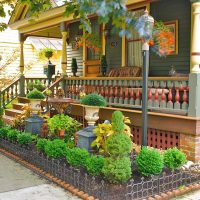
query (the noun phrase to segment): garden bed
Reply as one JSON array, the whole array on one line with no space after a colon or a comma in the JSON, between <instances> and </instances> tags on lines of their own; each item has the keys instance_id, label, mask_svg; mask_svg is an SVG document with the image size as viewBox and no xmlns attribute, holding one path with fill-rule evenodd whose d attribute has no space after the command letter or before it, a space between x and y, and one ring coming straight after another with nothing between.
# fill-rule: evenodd
<instances>
[{"instance_id":1,"label":"garden bed","mask_svg":"<svg viewBox=\"0 0 200 200\"><path fill-rule=\"evenodd\" d=\"M95 177L87 174L84 169L76 169L70 166L66 163L65 159L52 159L48 157L42 153L36 150L35 145L24 147L18 144L9 142L8 140L2 139L0 141L0 148L4 149L30 163L52 175L72 185L82 191L86 192L90 195L103 200L113 199L118 200L146 199L149 197L153 197L172 190L181 188L200 181L200 174L189 171L183 171L177 170L172 172L168 170L157 176L153 176L146 178L141 177L138 173L134 171L132 179L125 184L121 185L114 185L110 184L105 181L100 177Z\"/></svg>"}]
</instances>

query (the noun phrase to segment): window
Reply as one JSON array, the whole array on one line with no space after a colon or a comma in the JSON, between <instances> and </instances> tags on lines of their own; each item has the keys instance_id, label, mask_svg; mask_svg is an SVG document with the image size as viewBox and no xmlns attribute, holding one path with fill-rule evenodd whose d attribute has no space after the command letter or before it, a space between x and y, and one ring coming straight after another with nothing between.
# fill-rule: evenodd
<instances>
[{"instance_id":1,"label":"window","mask_svg":"<svg viewBox=\"0 0 200 200\"><path fill-rule=\"evenodd\" d=\"M138 33L135 31L133 31L132 36L131 38L127 39L127 44L126 42L127 50L127 65L130 66L137 66L142 67L143 63L142 54L142 42L139 37ZM135 12L135 16L138 17L142 16L143 15L146 8L145 7L135 10L132 11Z\"/></svg>"}]
</instances>

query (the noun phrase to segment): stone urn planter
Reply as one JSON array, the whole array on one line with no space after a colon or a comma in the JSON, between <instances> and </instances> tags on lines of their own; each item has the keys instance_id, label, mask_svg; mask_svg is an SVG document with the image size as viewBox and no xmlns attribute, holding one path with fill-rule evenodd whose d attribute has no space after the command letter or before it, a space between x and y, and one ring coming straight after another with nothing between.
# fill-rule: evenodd
<instances>
[{"instance_id":1,"label":"stone urn planter","mask_svg":"<svg viewBox=\"0 0 200 200\"><path fill-rule=\"evenodd\" d=\"M40 112L41 108L41 99L30 99L30 101L29 105L31 110L33 114L38 114L36 113Z\"/></svg>"},{"instance_id":2,"label":"stone urn planter","mask_svg":"<svg viewBox=\"0 0 200 200\"><path fill-rule=\"evenodd\" d=\"M85 106L85 118L87 121L89 126L94 126L96 122L99 118L99 110L100 108L96 106L86 106L85 104L84 108Z\"/></svg>"},{"instance_id":3,"label":"stone urn planter","mask_svg":"<svg viewBox=\"0 0 200 200\"><path fill-rule=\"evenodd\" d=\"M105 107L107 103L105 99L100 95L99 95L96 93L90 93L92 94L85 95L81 98L80 103L84 106L85 110L85 118L87 121L89 126L94 126L96 122L99 118L99 111L100 107Z\"/></svg>"}]
</instances>

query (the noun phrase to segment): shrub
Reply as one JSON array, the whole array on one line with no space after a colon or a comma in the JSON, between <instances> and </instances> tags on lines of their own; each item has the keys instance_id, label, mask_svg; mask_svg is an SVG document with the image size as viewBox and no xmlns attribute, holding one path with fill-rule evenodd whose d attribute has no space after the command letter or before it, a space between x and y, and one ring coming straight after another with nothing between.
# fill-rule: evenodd
<instances>
[{"instance_id":1,"label":"shrub","mask_svg":"<svg viewBox=\"0 0 200 200\"><path fill-rule=\"evenodd\" d=\"M45 98L44 94L36 89L33 89L32 91L27 94L27 98L32 99L44 99Z\"/></svg>"},{"instance_id":2,"label":"shrub","mask_svg":"<svg viewBox=\"0 0 200 200\"><path fill-rule=\"evenodd\" d=\"M47 141L49 140L45 139L38 139L36 146L37 150L44 152L45 150L45 146L47 145Z\"/></svg>"},{"instance_id":3,"label":"shrub","mask_svg":"<svg viewBox=\"0 0 200 200\"><path fill-rule=\"evenodd\" d=\"M45 152L49 157L54 158L60 158L65 156L67 148L65 143L63 143L65 142L59 139L56 139L52 141L48 141L46 145L45 146Z\"/></svg>"},{"instance_id":4,"label":"shrub","mask_svg":"<svg viewBox=\"0 0 200 200\"><path fill-rule=\"evenodd\" d=\"M86 149L74 148L70 149L69 148L66 154L66 158L69 164L75 167L79 167L83 166L82 167L86 166L86 160L88 159L89 155L89 154Z\"/></svg>"},{"instance_id":5,"label":"shrub","mask_svg":"<svg viewBox=\"0 0 200 200\"><path fill-rule=\"evenodd\" d=\"M7 133L7 137L9 141L16 142L19 134L21 134L18 130L12 129L8 131L10 132Z\"/></svg>"},{"instance_id":6,"label":"shrub","mask_svg":"<svg viewBox=\"0 0 200 200\"><path fill-rule=\"evenodd\" d=\"M102 172L107 180L111 183L123 183L129 180L131 176L132 172L131 171L131 162L129 158L125 157L118 159L114 159L111 157L105 159L104 166L102 170Z\"/></svg>"},{"instance_id":7,"label":"shrub","mask_svg":"<svg viewBox=\"0 0 200 200\"><path fill-rule=\"evenodd\" d=\"M184 164L186 163L187 159L186 160L186 155L182 152L176 148L171 148L167 150L166 150L164 154L164 163L168 168L172 170L175 169L179 168L180 167Z\"/></svg>"},{"instance_id":8,"label":"shrub","mask_svg":"<svg viewBox=\"0 0 200 200\"><path fill-rule=\"evenodd\" d=\"M23 145L27 145L31 143L32 141L32 137L30 133L21 133L23 134L18 134L17 136L17 140L19 144Z\"/></svg>"},{"instance_id":9,"label":"shrub","mask_svg":"<svg viewBox=\"0 0 200 200\"><path fill-rule=\"evenodd\" d=\"M144 146L136 158L136 162L138 170L141 174L145 176L156 175L161 173L164 166L163 161L163 159L161 155L158 150L153 149L149 149L145 147Z\"/></svg>"},{"instance_id":10,"label":"shrub","mask_svg":"<svg viewBox=\"0 0 200 200\"><path fill-rule=\"evenodd\" d=\"M122 157L123 156L127 156L130 152L132 147L132 143L130 137L129 137L126 135L122 133L123 134L115 134L113 135L107 140L106 145L107 149L111 156L118 157L118 156Z\"/></svg>"},{"instance_id":11,"label":"shrub","mask_svg":"<svg viewBox=\"0 0 200 200\"><path fill-rule=\"evenodd\" d=\"M102 169L104 165L104 160L106 159L102 156L97 156L91 155L93 156L88 157L86 161L86 168L89 174L96 175L100 175L102 173Z\"/></svg>"},{"instance_id":12,"label":"shrub","mask_svg":"<svg viewBox=\"0 0 200 200\"><path fill-rule=\"evenodd\" d=\"M120 111L115 111L112 115L112 126L114 133L118 134L120 133L124 133L125 126L124 121L124 116L122 112Z\"/></svg>"},{"instance_id":13,"label":"shrub","mask_svg":"<svg viewBox=\"0 0 200 200\"><path fill-rule=\"evenodd\" d=\"M85 96L81 99L80 103L84 105L93 106L105 107L107 103L106 104L106 100L102 96L95 93L90 93L92 94L89 94Z\"/></svg>"},{"instance_id":14,"label":"shrub","mask_svg":"<svg viewBox=\"0 0 200 200\"><path fill-rule=\"evenodd\" d=\"M37 143L38 139L38 135L31 135L32 139L33 144L34 143Z\"/></svg>"},{"instance_id":15,"label":"shrub","mask_svg":"<svg viewBox=\"0 0 200 200\"><path fill-rule=\"evenodd\" d=\"M0 128L0 138L7 138L7 135L8 133L11 129L11 127L7 126Z\"/></svg>"}]
</instances>

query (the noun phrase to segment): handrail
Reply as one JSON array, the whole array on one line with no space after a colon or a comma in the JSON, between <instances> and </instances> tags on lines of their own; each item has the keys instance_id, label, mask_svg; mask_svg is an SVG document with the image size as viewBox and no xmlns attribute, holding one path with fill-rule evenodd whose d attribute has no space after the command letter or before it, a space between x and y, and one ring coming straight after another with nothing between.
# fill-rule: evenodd
<instances>
[{"instance_id":1,"label":"handrail","mask_svg":"<svg viewBox=\"0 0 200 200\"><path fill-rule=\"evenodd\" d=\"M65 80L133 80L140 81L144 79L141 77L65 77ZM150 80L159 81L187 81L189 79L186 75L185 77L151 77L147 78Z\"/></svg>"}]
</instances>

